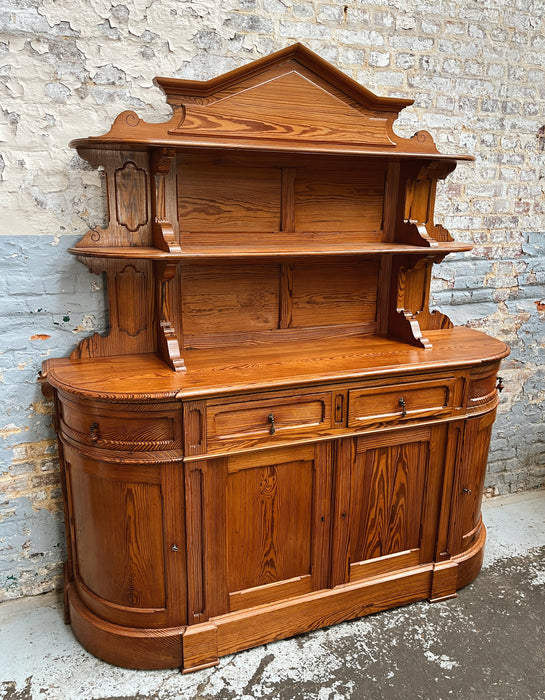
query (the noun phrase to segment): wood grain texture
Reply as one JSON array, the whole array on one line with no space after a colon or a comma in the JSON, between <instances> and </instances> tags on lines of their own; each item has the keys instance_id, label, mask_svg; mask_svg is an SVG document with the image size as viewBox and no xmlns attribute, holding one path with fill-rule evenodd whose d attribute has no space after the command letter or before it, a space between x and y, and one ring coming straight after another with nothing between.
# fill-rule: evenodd
<instances>
[{"instance_id":1,"label":"wood grain texture","mask_svg":"<svg viewBox=\"0 0 545 700\"><path fill-rule=\"evenodd\" d=\"M182 665L184 672L215 665L222 655L417 600L445 600L478 574L485 535L480 509L490 434L498 399L496 375L508 347L474 330L454 327L445 315L428 310L433 265L452 252L469 250L433 220L437 182L451 173L459 156L440 155L427 131L402 140L392 127L408 100L377 97L303 46L295 45L206 82L158 78L174 111L167 123L150 125L131 112L120 114L106 135L73 143L90 163L105 170L108 226L88 232L72 251L108 283L110 330L82 341L69 359L45 361L42 376L55 400L68 545L65 571L67 616L85 647L106 661L140 669Z\"/></svg>"},{"instance_id":2,"label":"wood grain texture","mask_svg":"<svg viewBox=\"0 0 545 700\"><path fill-rule=\"evenodd\" d=\"M333 343L329 340L292 342L287 352L282 344L231 347L228 352L212 348L184 353L188 371L183 374L175 374L160 360L152 354L123 357L96 358L92 363L81 360L57 359L45 362L44 367L45 378L56 388L73 394L111 400L138 399L198 398L203 396L235 394L249 390L277 389L353 379L367 379L397 375L410 377L415 371L426 372L483 365L488 362L496 362L510 352L504 343L472 329L458 327L453 329L429 332L434 348L430 351L419 349L398 341L378 337L344 338Z\"/></svg>"},{"instance_id":3,"label":"wood grain texture","mask_svg":"<svg viewBox=\"0 0 545 700\"><path fill-rule=\"evenodd\" d=\"M109 259L84 259L91 270L105 279L108 296L109 333L105 335L96 333L80 342L71 354L71 358L92 358L116 355L155 352L157 347L155 327L154 310L155 298L151 262L147 260L133 261ZM136 308L132 302L135 298L140 300Z\"/></svg>"},{"instance_id":4,"label":"wood grain texture","mask_svg":"<svg viewBox=\"0 0 545 700\"><path fill-rule=\"evenodd\" d=\"M181 232L191 231L228 233L233 230L234 221L238 230L245 233L280 230L281 182L281 170L261 167L256 162L244 166L214 165L192 161L181 162L178 174L179 196L178 201L179 223ZM182 246L185 238L182 232ZM225 244L229 245L228 237Z\"/></svg>"},{"instance_id":5,"label":"wood grain texture","mask_svg":"<svg viewBox=\"0 0 545 700\"><path fill-rule=\"evenodd\" d=\"M413 436L409 429L403 436L397 435L396 445L386 437L382 445L376 444L365 449L365 442L360 440L352 466L351 491L353 501L351 505L351 523L350 556L352 562L357 562L420 548L422 509L427 471L429 467L429 441L423 440L419 431Z\"/></svg>"},{"instance_id":6,"label":"wood grain texture","mask_svg":"<svg viewBox=\"0 0 545 700\"><path fill-rule=\"evenodd\" d=\"M328 391L323 393L292 395L284 397L261 395L250 400L239 400L232 402L209 402L207 408L207 446L209 450L221 450L231 445L241 447L246 441L263 439L264 444L290 436L300 437L306 433L331 427L331 397Z\"/></svg>"},{"instance_id":7,"label":"wood grain texture","mask_svg":"<svg viewBox=\"0 0 545 700\"><path fill-rule=\"evenodd\" d=\"M278 267L274 264L262 264L238 266L234 265L186 265L182 271L182 282L184 289L182 304L182 311L184 319L184 345L191 348L191 337L211 336L235 332L239 334L252 331L276 329L278 322L279 287Z\"/></svg>"},{"instance_id":8,"label":"wood grain texture","mask_svg":"<svg viewBox=\"0 0 545 700\"><path fill-rule=\"evenodd\" d=\"M481 516L481 506L488 453L492 427L495 417L495 411L491 411L482 416L469 418L465 424L464 439L459 455L459 461L453 487L453 514L451 520L449 551L453 554L458 554L471 547L478 538L483 527Z\"/></svg>"},{"instance_id":9,"label":"wood grain texture","mask_svg":"<svg viewBox=\"0 0 545 700\"><path fill-rule=\"evenodd\" d=\"M163 627L169 625L170 617L167 602L161 476L161 468L155 465L118 469L113 465L84 457L65 443L64 454L66 469L68 505L71 517L71 532L74 555L74 580L80 596L84 596L87 607L111 622L134 627ZM149 577L149 570L154 570L153 581Z\"/></svg>"},{"instance_id":10,"label":"wood grain texture","mask_svg":"<svg viewBox=\"0 0 545 700\"><path fill-rule=\"evenodd\" d=\"M152 244L152 234L150 200L149 155L140 151L107 151L93 149L86 152L86 158L93 167L102 167L105 177L108 217L108 224L106 228L97 227L86 234L77 245L77 247L130 246L148 246Z\"/></svg>"},{"instance_id":11,"label":"wood grain texture","mask_svg":"<svg viewBox=\"0 0 545 700\"><path fill-rule=\"evenodd\" d=\"M456 381L454 377L446 377L441 379L418 382L408 382L390 386L382 386L378 396L376 387L371 387L349 391L349 409L348 426L378 425L395 421L407 421L412 419L452 414L454 407L455 389Z\"/></svg>"},{"instance_id":12,"label":"wood grain texture","mask_svg":"<svg viewBox=\"0 0 545 700\"><path fill-rule=\"evenodd\" d=\"M282 463L269 464L237 471L230 475L227 487L227 536L228 586L230 591L238 591L310 574L311 556L312 489L313 462L293 460Z\"/></svg>"},{"instance_id":13,"label":"wood grain texture","mask_svg":"<svg viewBox=\"0 0 545 700\"><path fill-rule=\"evenodd\" d=\"M208 146L219 148L253 147L257 150L296 150L321 152L395 155L399 157L473 160L468 155L440 156L428 132L418 132L412 139L402 139L393 133L392 124L401 109L410 104L410 100L378 97L299 44L295 45L212 80L203 82L157 78L175 108L171 120L164 124L147 124L133 112L124 112L116 119L109 132L101 137L74 140L71 144L84 154L90 148L122 144L133 145ZM252 119L248 114L248 107L252 110Z\"/></svg>"},{"instance_id":14,"label":"wood grain texture","mask_svg":"<svg viewBox=\"0 0 545 700\"><path fill-rule=\"evenodd\" d=\"M171 261L253 259L321 258L335 255L348 256L394 254L423 255L423 245L399 243L361 241L359 232L343 232L339 234L328 232L296 232L289 235L278 232L262 232L256 241L233 229L228 234L213 232L184 232L184 245L181 253L167 253L156 248L146 247L133 248L108 246L98 248L90 247L72 248L68 251L83 259L94 257L137 260L160 260ZM447 241L439 243L437 247L425 251L427 255L436 255L440 258L449 253L469 251L473 248L471 244Z\"/></svg>"},{"instance_id":15,"label":"wood grain texture","mask_svg":"<svg viewBox=\"0 0 545 700\"><path fill-rule=\"evenodd\" d=\"M431 584L431 566L419 567L402 572L391 578L379 577L363 582L357 582L325 591L321 591L302 597L262 606L252 611L251 615L242 611L233 613L215 621L217 632L217 651L220 656L299 634L303 631L329 626L343 620L348 620L426 598ZM196 628L192 633L199 635Z\"/></svg>"},{"instance_id":16,"label":"wood grain texture","mask_svg":"<svg viewBox=\"0 0 545 700\"><path fill-rule=\"evenodd\" d=\"M317 265L296 262L293 267L293 288L291 318L291 327L306 327L318 325L320 318L328 318L328 325L367 325L374 329L376 313L376 291L378 268L376 261L364 260L338 262L332 261Z\"/></svg>"},{"instance_id":17,"label":"wood grain texture","mask_svg":"<svg viewBox=\"0 0 545 700\"><path fill-rule=\"evenodd\" d=\"M295 231L332 231L337 234L346 231L358 231L360 242L382 240L385 164L375 161L359 164L357 168L338 170L323 165L319 170L302 168L298 169L295 184Z\"/></svg>"},{"instance_id":18,"label":"wood grain texture","mask_svg":"<svg viewBox=\"0 0 545 700\"><path fill-rule=\"evenodd\" d=\"M70 617L70 623L75 636L85 648L97 657L119 666L138 669L159 669L180 667L182 663L182 636L186 627L163 628L158 630L130 628L105 621L91 612L80 600L73 584L67 584L66 588Z\"/></svg>"}]
</instances>

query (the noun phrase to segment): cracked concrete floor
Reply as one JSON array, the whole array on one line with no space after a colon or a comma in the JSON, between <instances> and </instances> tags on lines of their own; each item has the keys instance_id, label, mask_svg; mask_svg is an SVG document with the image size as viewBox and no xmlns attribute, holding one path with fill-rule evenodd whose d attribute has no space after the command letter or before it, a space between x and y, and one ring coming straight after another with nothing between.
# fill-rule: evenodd
<instances>
[{"instance_id":1,"label":"cracked concrete floor","mask_svg":"<svg viewBox=\"0 0 545 700\"><path fill-rule=\"evenodd\" d=\"M459 592L458 598L435 604L419 603L222 658L218 667L183 676L177 671L134 671L117 668L96 659L82 649L63 622L61 601L56 593L0 604L0 697L4 700L164 700L175 698L202 700L330 700L359 699L488 700L545 700L545 490L485 501L483 511L489 533L484 568L474 583Z\"/></svg>"}]
</instances>

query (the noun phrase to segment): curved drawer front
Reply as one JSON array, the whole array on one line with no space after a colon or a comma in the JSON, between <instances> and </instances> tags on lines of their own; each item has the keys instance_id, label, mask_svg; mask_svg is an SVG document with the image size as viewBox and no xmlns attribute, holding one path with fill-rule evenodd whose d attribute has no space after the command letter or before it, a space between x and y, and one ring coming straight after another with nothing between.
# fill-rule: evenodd
<instances>
[{"instance_id":1,"label":"curved drawer front","mask_svg":"<svg viewBox=\"0 0 545 700\"><path fill-rule=\"evenodd\" d=\"M498 382L500 391L503 387L500 380L496 377L499 367L499 363L495 363L492 367L488 366L472 372L470 376L467 404L467 408L469 412L479 410L488 406L492 406L496 404L498 393Z\"/></svg>"},{"instance_id":2,"label":"curved drawer front","mask_svg":"<svg viewBox=\"0 0 545 700\"><path fill-rule=\"evenodd\" d=\"M141 451L152 450L166 450L182 449L182 440L181 409L175 402L156 404L113 404L96 401L80 401L62 396L61 401L61 432L78 442L88 445L108 449Z\"/></svg>"},{"instance_id":3,"label":"curved drawer front","mask_svg":"<svg viewBox=\"0 0 545 700\"><path fill-rule=\"evenodd\" d=\"M453 412L455 405L455 390L456 380L453 376L434 380L427 380L369 387L349 391L348 426L353 428L384 423L401 422L429 417L448 416Z\"/></svg>"},{"instance_id":4,"label":"curved drawer front","mask_svg":"<svg viewBox=\"0 0 545 700\"><path fill-rule=\"evenodd\" d=\"M314 393L271 398L257 398L249 400L220 403L208 403L206 410L207 436L208 451L215 451L248 445L256 441L274 444L275 441L309 434L331 428L331 392Z\"/></svg>"}]
</instances>

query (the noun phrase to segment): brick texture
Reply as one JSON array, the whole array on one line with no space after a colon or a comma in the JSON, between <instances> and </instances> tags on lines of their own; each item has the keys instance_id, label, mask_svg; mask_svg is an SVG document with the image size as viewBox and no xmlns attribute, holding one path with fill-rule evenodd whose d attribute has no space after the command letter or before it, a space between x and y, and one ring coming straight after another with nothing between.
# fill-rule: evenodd
<instances>
[{"instance_id":1,"label":"brick texture","mask_svg":"<svg viewBox=\"0 0 545 700\"><path fill-rule=\"evenodd\" d=\"M377 94L415 98L415 104L403 112L395 128L404 137L421 128L431 131L441 151L469 151L477 157L476 164L464 164L439 188L436 221L446 226L456 239L474 242L474 252L447 259L437 270L433 285L433 302L457 324L468 324L509 342L513 353L503 366L504 390L491 448L486 488L490 496L545 485L544 387L543 381L545 298L545 207L543 166L545 151L545 4L526 0L479 2L472 0L385 0L381 2L295 2L291 0L115 0L94 0L75 4L66 0L6 0L0 7L0 222L2 330L0 370L3 416L0 432L0 599L47 591L59 585L63 549L62 508L50 405L42 398L37 380L40 363L46 356L65 356L85 334L106 329L102 282L65 252L88 229L105 222L105 195L100 173L91 170L67 145L72 138L104 133L120 110L132 109L149 122L167 119L170 111L152 80L156 74L205 80L299 40Z\"/></svg>"}]
</instances>

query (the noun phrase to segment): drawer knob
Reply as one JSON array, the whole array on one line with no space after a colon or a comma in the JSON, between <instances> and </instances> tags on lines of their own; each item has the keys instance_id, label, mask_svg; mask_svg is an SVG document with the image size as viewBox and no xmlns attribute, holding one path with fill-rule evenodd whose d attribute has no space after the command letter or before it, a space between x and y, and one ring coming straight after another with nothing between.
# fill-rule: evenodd
<instances>
[{"instance_id":1,"label":"drawer knob","mask_svg":"<svg viewBox=\"0 0 545 700\"><path fill-rule=\"evenodd\" d=\"M463 490L464 493L469 495L472 494L472 490L466 487L464 487Z\"/></svg>"},{"instance_id":2,"label":"drawer knob","mask_svg":"<svg viewBox=\"0 0 545 700\"><path fill-rule=\"evenodd\" d=\"M274 415L275 414L271 413L268 416L268 421L270 424L270 429L269 431L271 435L275 435L276 430L274 422L275 420Z\"/></svg>"},{"instance_id":3,"label":"drawer knob","mask_svg":"<svg viewBox=\"0 0 545 700\"><path fill-rule=\"evenodd\" d=\"M94 444L97 442L98 438L98 423L94 422L90 427L89 434L90 441Z\"/></svg>"},{"instance_id":4,"label":"drawer knob","mask_svg":"<svg viewBox=\"0 0 545 700\"><path fill-rule=\"evenodd\" d=\"M502 392L505 387L503 383L503 381L502 377L498 377L497 380L497 387L498 392Z\"/></svg>"},{"instance_id":5,"label":"drawer knob","mask_svg":"<svg viewBox=\"0 0 545 700\"><path fill-rule=\"evenodd\" d=\"M398 402L398 403L402 410L401 412L401 416L404 417L407 415L406 406L406 402L404 398L405 397L401 397Z\"/></svg>"}]
</instances>

